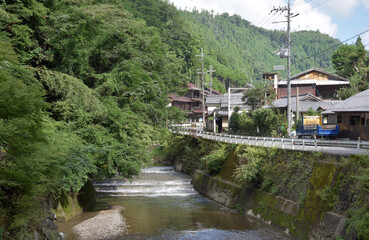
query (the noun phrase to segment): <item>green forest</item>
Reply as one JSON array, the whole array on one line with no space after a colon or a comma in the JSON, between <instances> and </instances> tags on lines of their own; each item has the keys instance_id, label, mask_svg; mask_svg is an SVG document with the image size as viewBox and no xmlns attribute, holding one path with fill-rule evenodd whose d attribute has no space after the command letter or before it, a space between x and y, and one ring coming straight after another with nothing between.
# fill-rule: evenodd
<instances>
[{"instance_id":1,"label":"green forest","mask_svg":"<svg viewBox=\"0 0 369 240\"><path fill-rule=\"evenodd\" d=\"M166 120L173 120L181 115L178 110L168 107L170 93L181 94L187 82L195 82L197 77L196 70L201 64L196 57L204 47L206 69L210 64L215 68L214 89L224 91L226 84L242 85L252 80L258 80L263 72L270 71L274 64L283 64L284 60L272 54L285 40L285 33L281 31L269 31L255 27L239 17L225 14L214 16L207 12L181 12L166 1L156 0L86 0L82 1L68 0L2 0L0 4L0 229L0 236L6 239L29 239L40 226L42 220L48 213L45 207L50 199L57 199L63 194L77 194L88 179L109 177L118 174L122 177L128 178L138 174L149 158L147 150L152 144L166 138L169 133L165 128ZM333 70L329 51L315 57L315 53L338 41L315 31L294 33L293 56L293 74L314 66L329 70ZM312 57L305 61L306 56Z\"/></svg>"},{"instance_id":2,"label":"green forest","mask_svg":"<svg viewBox=\"0 0 369 240\"><path fill-rule=\"evenodd\" d=\"M275 52L282 47L286 47L287 36L285 31L268 30L256 27L246 20L237 15L230 16L227 12L216 16L211 12L205 10L201 11L194 10L191 12L185 11L181 12L183 16L198 36L200 36L200 41L204 47L206 56L205 59L207 65L212 65L217 72L214 74L216 79L226 85L238 86L245 85L247 82L255 84L258 80L262 80L262 74L273 72L273 65L286 65L286 59L276 55ZM326 49L339 43L338 40L317 31L300 31L291 33L291 50L292 54L291 59L292 64L291 71L292 75L299 73L313 67L320 68L334 73L331 56L337 47L325 51ZM282 79L286 77L285 71L277 71Z\"/></svg>"}]
</instances>

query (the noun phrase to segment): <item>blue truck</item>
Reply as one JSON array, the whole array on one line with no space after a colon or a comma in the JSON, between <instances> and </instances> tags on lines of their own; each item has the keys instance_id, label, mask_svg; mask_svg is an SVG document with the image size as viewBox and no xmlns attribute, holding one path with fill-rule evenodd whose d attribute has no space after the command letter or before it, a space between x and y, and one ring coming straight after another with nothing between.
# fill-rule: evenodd
<instances>
[{"instance_id":1,"label":"blue truck","mask_svg":"<svg viewBox=\"0 0 369 240\"><path fill-rule=\"evenodd\" d=\"M338 136L339 134L339 124L322 125L322 120L320 116L304 116L302 120L297 124L297 128L296 135L300 138L306 137L310 137L313 138L314 136L319 137L325 137L329 138Z\"/></svg>"}]
</instances>

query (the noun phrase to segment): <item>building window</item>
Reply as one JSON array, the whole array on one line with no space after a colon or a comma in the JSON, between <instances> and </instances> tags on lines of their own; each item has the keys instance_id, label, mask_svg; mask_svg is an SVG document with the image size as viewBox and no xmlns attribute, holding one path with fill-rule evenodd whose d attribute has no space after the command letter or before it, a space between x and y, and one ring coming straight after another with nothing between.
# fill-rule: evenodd
<instances>
[{"instance_id":1,"label":"building window","mask_svg":"<svg viewBox=\"0 0 369 240\"><path fill-rule=\"evenodd\" d=\"M328 117L328 124L336 124L337 122L337 116L335 115L326 115L325 117ZM324 117L323 119L324 122ZM326 124L325 122L324 124Z\"/></svg>"},{"instance_id":2,"label":"building window","mask_svg":"<svg viewBox=\"0 0 369 240\"><path fill-rule=\"evenodd\" d=\"M350 125L359 125L360 123L360 116L350 116Z\"/></svg>"},{"instance_id":3,"label":"building window","mask_svg":"<svg viewBox=\"0 0 369 240\"><path fill-rule=\"evenodd\" d=\"M342 115L337 115L337 123L340 124L342 123Z\"/></svg>"}]
</instances>

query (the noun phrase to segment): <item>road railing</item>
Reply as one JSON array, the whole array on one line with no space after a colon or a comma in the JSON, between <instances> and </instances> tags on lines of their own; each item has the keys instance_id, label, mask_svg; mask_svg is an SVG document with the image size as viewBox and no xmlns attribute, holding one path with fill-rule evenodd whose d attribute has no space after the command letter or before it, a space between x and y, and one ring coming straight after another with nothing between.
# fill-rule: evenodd
<instances>
[{"instance_id":1,"label":"road railing","mask_svg":"<svg viewBox=\"0 0 369 240\"><path fill-rule=\"evenodd\" d=\"M235 135L231 134L221 133L208 132L201 130L197 128L174 126L169 126L170 132L184 135L211 140L227 143L236 144L240 144L256 146L271 147L275 147L284 149L317 151L321 151L325 147L337 147L355 149L360 150L364 150L369 149L369 141L361 141L360 138L356 141L352 140L334 140L312 139L285 138L275 137L263 137Z\"/></svg>"}]
</instances>

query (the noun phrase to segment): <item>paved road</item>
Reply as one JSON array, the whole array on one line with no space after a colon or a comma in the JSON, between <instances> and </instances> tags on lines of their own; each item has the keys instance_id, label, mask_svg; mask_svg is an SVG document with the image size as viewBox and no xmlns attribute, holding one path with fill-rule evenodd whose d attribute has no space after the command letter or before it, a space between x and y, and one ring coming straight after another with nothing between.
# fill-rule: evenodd
<instances>
[{"instance_id":1,"label":"paved road","mask_svg":"<svg viewBox=\"0 0 369 240\"><path fill-rule=\"evenodd\" d=\"M235 136L223 134L221 135L215 135L212 133L201 132L193 129L193 131L184 130L184 131L174 132L179 134L188 135L194 137L208 139L228 143L249 145L252 146L275 147L282 149L294 150L299 151L304 151L317 152L328 153L338 155L368 154L369 154L369 149L364 149L362 148L358 149L355 145L358 141L342 141L342 143L350 143L352 147L328 146L325 145L339 145L340 141L335 142L333 141L318 141L315 147L315 140L301 140L284 139L276 138L272 140L270 138L254 137L246 138L241 138L241 136Z\"/></svg>"}]
</instances>

